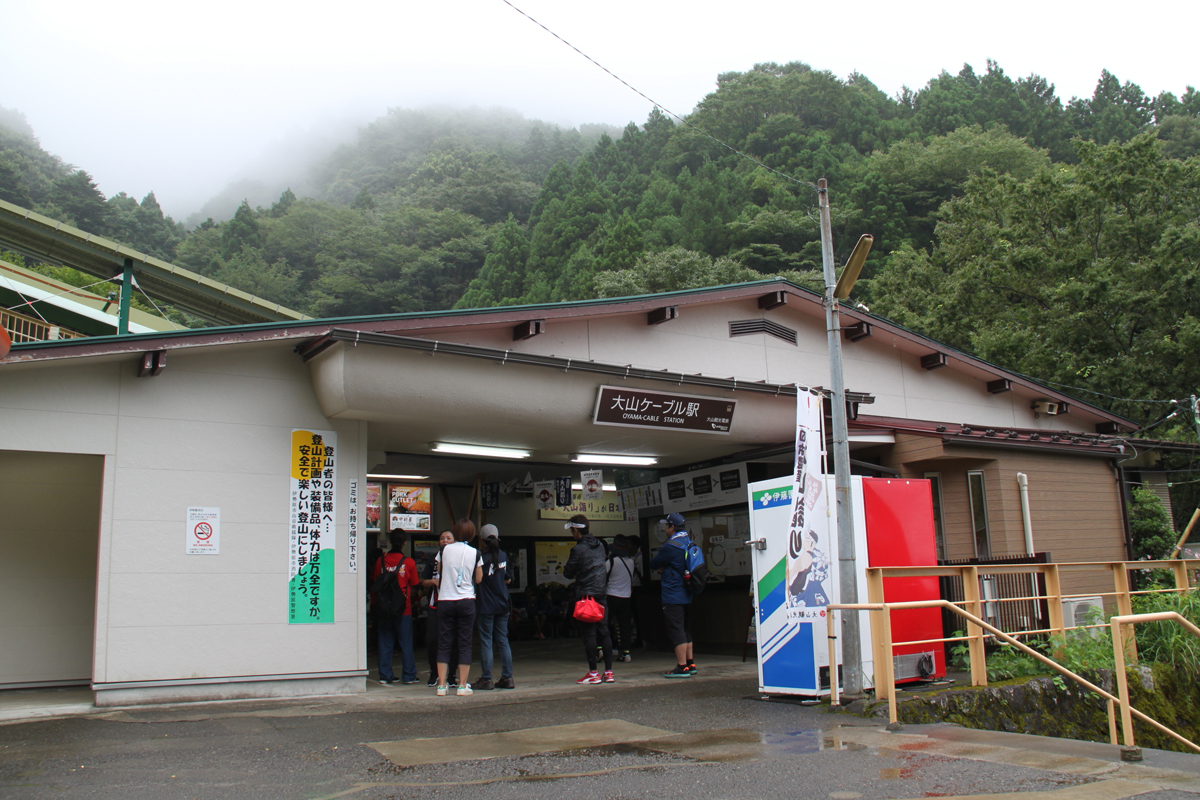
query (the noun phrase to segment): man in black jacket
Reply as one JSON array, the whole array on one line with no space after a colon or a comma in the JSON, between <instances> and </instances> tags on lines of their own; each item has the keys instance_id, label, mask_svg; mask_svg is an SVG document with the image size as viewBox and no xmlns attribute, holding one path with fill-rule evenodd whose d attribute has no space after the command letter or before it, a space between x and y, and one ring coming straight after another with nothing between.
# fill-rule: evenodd
<instances>
[{"instance_id":1,"label":"man in black jacket","mask_svg":"<svg viewBox=\"0 0 1200 800\"><path fill-rule=\"evenodd\" d=\"M575 578L575 603L589 596L603 607L603 618L595 622L587 622L576 617L581 629L585 651L589 666L589 672L576 682L582 684L611 683L615 681L612 670L612 650L608 624L607 595L607 559L603 543L591 535L586 515L574 515L564 527L570 530L578 543L571 550L563 571L565 578ZM597 671L597 638L602 650L605 666L602 674Z\"/></svg>"}]
</instances>

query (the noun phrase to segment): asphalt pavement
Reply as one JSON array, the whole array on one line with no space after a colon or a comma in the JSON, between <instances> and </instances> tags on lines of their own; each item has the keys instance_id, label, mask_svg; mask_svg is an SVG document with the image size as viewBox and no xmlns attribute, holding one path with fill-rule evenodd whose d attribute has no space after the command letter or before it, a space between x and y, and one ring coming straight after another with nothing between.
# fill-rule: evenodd
<instances>
[{"instance_id":1,"label":"asphalt pavement","mask_svg":"<svg viewBox=\"0 0 1200 800\"><path fill-rule=\"evenodd\" d=\"M438 698L426 686L379 687L357 696L98 710L80 704L56 717L37 713L31 706L19 717L0 724L0 798L15 800L50 798L306 798L526 800L625 800L629 798L817 798L1018 797L1028 800L1175 800L1200 795L1200 756L1149 752L1143 764L1121 763L1113 746L930 725L887 732L880 721L830 712L827 707L762 700L753 664L731 658L700 660L701 674L681 681L661 677L670 657L640 653L633 664L617 665L618 683L593 686L575 685L583 661L576 642L531 647L518 658L517 689Z\"/></svg>"}]
</instances>

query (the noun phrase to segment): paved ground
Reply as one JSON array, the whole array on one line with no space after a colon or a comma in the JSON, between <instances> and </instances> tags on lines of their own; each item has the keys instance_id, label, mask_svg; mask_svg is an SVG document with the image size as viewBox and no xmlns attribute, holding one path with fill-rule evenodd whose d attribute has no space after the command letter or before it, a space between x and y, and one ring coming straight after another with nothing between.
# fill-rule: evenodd
<instances>
[{"instance_id":1,"label":"paved ground","mask_svg":"<svg viewBox=\"0 0 1200 800\"><path fill-rule=\"evenodd\" d=\"M39 719L27 695L23 721L15 721L14 693L0 698L11 721L0 725L0 798L18 800L41 798L298 798L552 800L624 800L628 798L903 798L1018 794L1024 800L1194 799L1200 792L1200 756L1150 752L1142 765L1122 764L1111 746L929 726L888 733L878 723L792 703L762 702L752 667L734 659L710 659L697 678L670 682L658 675L670 659L639 654L637 663L620 666L616 685L575 686L577 645L547 646L519 661L517 690L438 699L426 687L375 687L358 697L206 704L99 711L82 705L63 716Z\"/></svg>"}]
</instances>

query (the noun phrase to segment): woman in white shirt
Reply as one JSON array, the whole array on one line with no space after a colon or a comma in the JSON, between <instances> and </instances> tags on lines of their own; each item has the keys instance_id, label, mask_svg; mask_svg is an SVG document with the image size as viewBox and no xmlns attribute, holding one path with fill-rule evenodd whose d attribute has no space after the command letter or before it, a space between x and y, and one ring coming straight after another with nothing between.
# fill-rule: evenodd
<instances>
[{"instance_id":1,"label":"woman in white shirt","mask_svg":"<svg viewBox=\"0 0 1200 800\"><path fill-rule=\"evenodd\" d=\"M438 596L438 619L439 631L437 696L445 696L448 692L447 675L451 652L458 651L458 679L457 696L468 696L473 693L468 681L471 661L472 639L476 614L475 587L482 579L482 560L479 552L467 543L475 537L475 526L470 520L460 519L453 527L455 542L444 547L436 558L439 577Z\"/></svg>"}]
</instances>

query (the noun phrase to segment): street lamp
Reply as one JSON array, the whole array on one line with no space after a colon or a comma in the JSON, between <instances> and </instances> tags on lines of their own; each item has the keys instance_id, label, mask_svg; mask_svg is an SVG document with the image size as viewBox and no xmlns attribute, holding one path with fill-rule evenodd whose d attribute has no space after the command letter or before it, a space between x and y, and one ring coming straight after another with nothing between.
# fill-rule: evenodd
<instances>
[{"instance_id":1,"label":"street lamp","mask_svg":"<svg viewBox=\"0 0 1200 800\"><path fill-rule=\"evenodd\" d=\"M838 301L847 299L873 243L873 236L865 235L860 238L839 280L835 280L835 273L827 181L822 177L818 182L818 196L829 357L833 430L832 441L835 466L835 493L838 534L838 547L840 602L844 604L858 603L856 561L850 475L847 414L841 351L841 334ZM842 616L842 651L844 695L853 698L862 695L863 685L859 612L852 611ZM836 664L830 664L830 681L837 681Z\"/></svg>"}]
</instances>

